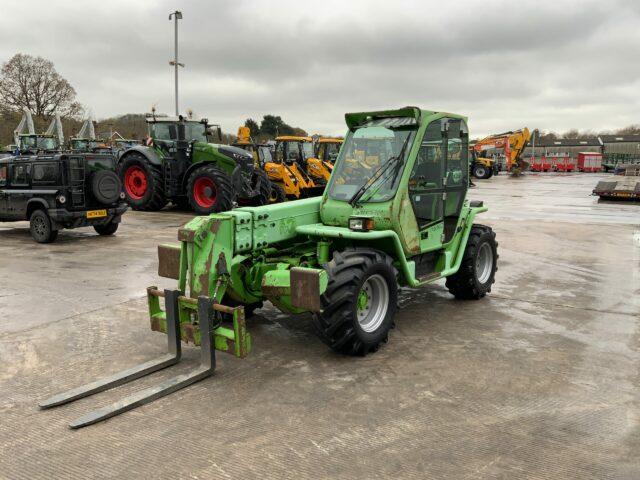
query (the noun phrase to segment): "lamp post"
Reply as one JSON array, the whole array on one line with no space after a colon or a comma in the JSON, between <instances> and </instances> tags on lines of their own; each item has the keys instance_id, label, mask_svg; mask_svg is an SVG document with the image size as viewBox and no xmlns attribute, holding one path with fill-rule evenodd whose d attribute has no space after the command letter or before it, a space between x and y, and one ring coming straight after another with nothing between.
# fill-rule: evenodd
<instances>
[{"instance_id":1,"label":"lamp post","mask_svg":"<svg viewBox=\"0 0 640 480\"><path fill-rule=\"evenodd\" d=\"M169 15L169 20L174 19L175 38L174 39L174 60L169 62L170 65L174 66L175 74L175 115L178 116L179 114L178 91L178 67L184 67L184 64L178 62L178 20L183 18L180 11L177 10Z\"/></svg>"}]
</instances>

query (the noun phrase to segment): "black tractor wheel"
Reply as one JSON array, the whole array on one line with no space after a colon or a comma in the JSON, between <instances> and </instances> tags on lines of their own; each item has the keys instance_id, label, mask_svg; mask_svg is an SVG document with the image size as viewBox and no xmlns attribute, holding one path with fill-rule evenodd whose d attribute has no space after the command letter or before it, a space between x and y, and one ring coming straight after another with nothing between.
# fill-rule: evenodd
<instances>
[{"instance_id":1,"label":"black tractor wheel","mask_svg":"<svg viewBox=\"0 0 640 480\"><path fill-rule=\"evenodd\" d=\"M103 236L107 236L112 235L118 230L119 224L120 223L110 222L109 223L101 225L95 225L93 226L94 230L100 235Z\"/></svg>"},{"instance_id":2,"label":"black tractor wheel","mask_svg":"<svg viewBox=\"0 0 640 480\"><path fill-rule=\"evenodd\" d=\"M255 169L252 176L252 189L256 190L260 193L246 202L241 202L254 206L261 206L270 203L270 198L272 194L272 184L267 175L263 170Z\"/></svg>"},{"instance_id":3,"label":"black tractor wheel","mask_svg":"<svg viewBox=\"0 0 640 480\"><path fill-rule=\"evenodd\" d=\"M213 165L204 165L193 171L189 178L187 185L187 192L190 204L193 210L199 214L207 214L231 210L233 206L234 193L231 181L229 177L224 171Z\"/></svg>"},{"instance_id":4,"label":"black tractor wheel","mask_svg":"<svg viewBox=\"0 0 640 480\"><path fill-rule=\"evenodd\" d=\"M453 275L449 276L446 280L446 288L458 299L480 299L491 291L491 287L495 280L495 273L497 269L497 262L498 258L496 236L490 227L478 224L474 224L469 235L459 270Z\"/></svg>"},{"instance_id":5,"label":"black tractor wheel","mask_svg":"<svg viewBox=\"0 0 640 480\"><path fill-rule=\"evenodd\" d=\"M492 172L490 168L488 168L482 164L478 163L476 163L473 167L472 173L475 178L482 179L488 179L492 174Z\"/></svg>"},{"instance_id":6,"label":"black tractor wheel","mask_svg":"<svg viewBox=\"0 0 640 480\"><path fill-rule=\"evenodd\" d=\"M328 273L329 281L327 289L321 298L322 312L314 314L313 321L320 338L336 352L353 355L364 355L377 350L382 342L387 342L390 329L394 327L394 318L397 307L398 288L396 271L389 256L376 250L360 248L354 248L339 252L335 252L332 260L323 266Z\"/></svg>"},{"instance_id":7,"label":"black tractor wheel","mask_svg":"<svg viewBox=\"0 0 640 480\"><path fill-rule=\"evenodd\" d=\"M58 231L54 229L51 220L46 212L41 209L37 209L30 215L30 232L33 239L39 243L50 243L55 241L58 235Z\"/></svg>"},{"instance_id":8,"label":"black tractor wheel","mask_svg":"<svg viewBox=\"0 0 640 480\"><path fill-rule=\"evenodd\" d=\"M286 201L286 194L282 186L276 183L272 182L272 185L270 199L270 203L280 203Z\"/></svg>"},{"instance_id":9,"label":"black tractor wheel","mask_svg":"<svg viewBox=\"0 0 640 480\"><path fill-rule=\"evenodd\" d=\"M148 159L138 152L134 152L129 154L120 162L119 171L120 178L122 182L126 201L134 210L151 211L156 211L161 209L166 205L167 201L164 190L163 174L159 168L151 164Z\"/></svg>"}]
</instances>

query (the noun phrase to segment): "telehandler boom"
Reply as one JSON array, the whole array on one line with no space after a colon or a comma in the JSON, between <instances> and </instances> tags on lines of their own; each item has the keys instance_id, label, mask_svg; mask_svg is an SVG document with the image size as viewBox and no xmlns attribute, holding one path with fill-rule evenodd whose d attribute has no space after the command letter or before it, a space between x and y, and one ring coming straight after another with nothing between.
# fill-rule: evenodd
<instances>
[{"instance_id":1,"label":"telehandler boom","mask_svg":"<svg viewBox=\"0 0 640 480\"><path fill-rule=\"evenodd\" d=\"M150 286L147 291L151 329L167 333L170 354L105 379L43 401L42 408L62 404L121 384L177 362L180 356L180 339L201 345L202 364L199 369L138 393L74 421L70 426L77 428L103 420L182 388L211 374L215 367L215 349L243 358L251 351L252 341L244 319L267 300L285 313L311 312L319 338L336 352L360 356L376 351L389 337L398 307L398 291L401 286L418 287L446 278L446 287L458 299L482 299L491 289L497 267L497 245L492 228L474 223L476 215L487 210L481 202L469 202L466 198L469 179L468 132L465 116L406 107L401 109L346 114L347 134L323 196L258 207L248 207L194 218L177 232L179 244L159 246L159 275L177 280L175 289L162 291Z\"/></svg>"}]
</instances>

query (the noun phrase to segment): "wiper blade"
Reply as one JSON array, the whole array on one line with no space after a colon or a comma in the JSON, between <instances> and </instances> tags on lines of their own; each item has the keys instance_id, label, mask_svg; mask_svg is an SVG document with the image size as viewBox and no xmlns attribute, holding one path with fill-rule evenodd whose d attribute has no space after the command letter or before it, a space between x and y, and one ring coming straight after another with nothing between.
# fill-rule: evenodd
<instances>
[{"instance_id":1,"label":"wiper blade","mask_svg":"<svg viewBox=\"0 0 640 480\"><path fill-rule=\"evenodd\" d=\"M394 164L399 160L400 156L394 156L396 157L391 157L383 164L378 167L368 181L363 184L354 194L351 198L348 203L353 207L355 207L357 203L362 197L366 191L370 189L382 176L386 172L390 166Z\"/></svg>"},{"instance_id":2,"label":"wiper blade","mask_svg":"<svg viewBox=\"0 0 640 480\"><path fill-rule=\"evenodd\" d=\"M354 208L358 202L362 197L382 176L389 168L391 165L395 165L399 160L404 158L404 154L412 134L409 133L398 155L390 157L387 161L376 169L368 181L357 190L348 202Z\"/></svg>"}]
</instances>

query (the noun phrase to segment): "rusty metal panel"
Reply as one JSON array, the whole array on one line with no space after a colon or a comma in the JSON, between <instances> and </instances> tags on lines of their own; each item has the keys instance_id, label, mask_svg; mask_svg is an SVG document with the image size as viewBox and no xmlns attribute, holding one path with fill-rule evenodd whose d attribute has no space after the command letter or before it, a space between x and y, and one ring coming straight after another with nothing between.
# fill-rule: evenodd
<instances>
[{"instance_id":1,"label":"rusty metal panel","mask_svg":"<svg viewBox=\"0 0 640 480\"><path fill-rule=\"evenodd\" d=\"M178 240L180 241L184 241L189 243L193 243L195 238L195 230L187 228L181 228L178 232Z\"/></svg>"},{"instance_id":2,"label":"rusty metal panel","mask_svg":"<svg viewBox=\"0 0 640 480\"><path fill-rule=\"evenodd\" d=\"M293 306L307 310L317 312L321 310L320 297L320 275L317 270L302 268L294 268L291 269L291 302Z\"/></svg>"},{"instance_id":3,"label":"rusty metal panel","mask_svg":"<svg viewBox=\"0 0 640 480\"><path fill-rule=\"evenodd\" d=\"M180 255L181 251L180 246L168 245L158 245L158 258L159 262L158 271L158 275L162 277L178 280L179 279L180 265Z\"/></svg>"}]
</instances>

